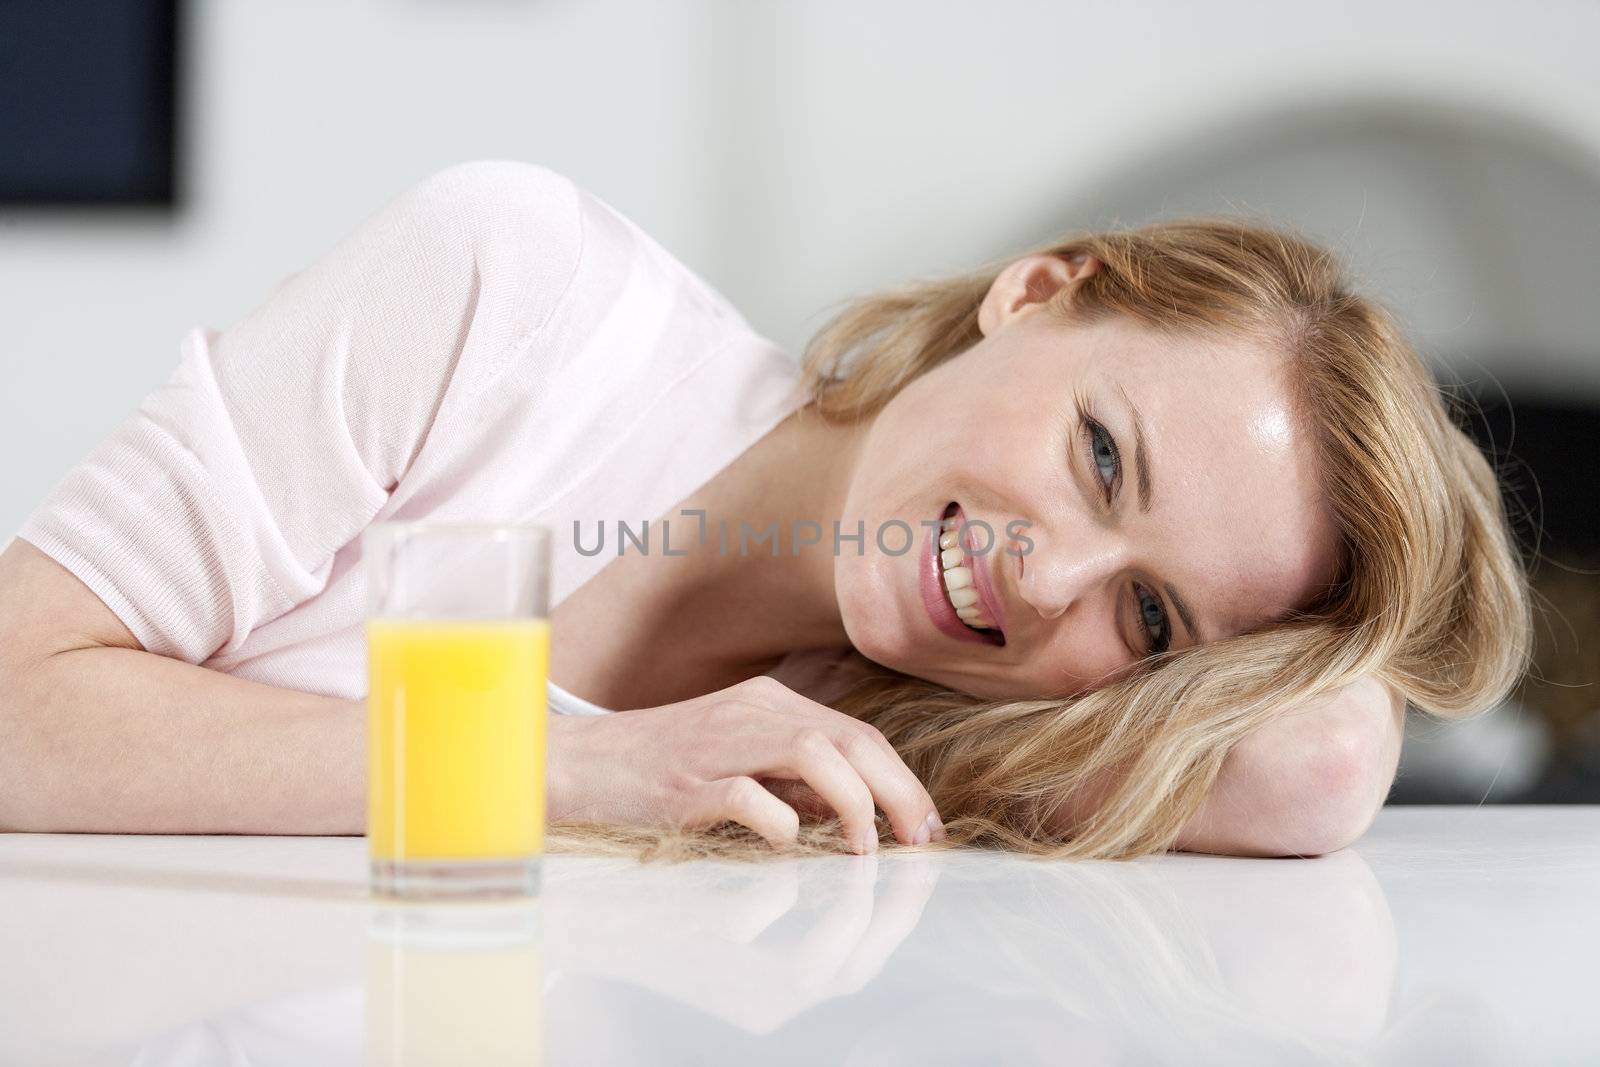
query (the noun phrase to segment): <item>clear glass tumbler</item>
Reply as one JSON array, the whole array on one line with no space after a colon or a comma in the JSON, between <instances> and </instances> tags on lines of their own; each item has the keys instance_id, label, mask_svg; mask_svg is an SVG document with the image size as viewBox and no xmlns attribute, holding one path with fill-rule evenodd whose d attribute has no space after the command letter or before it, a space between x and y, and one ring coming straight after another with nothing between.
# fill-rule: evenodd
<instances>
[{"instance_id":1,"label":"clear glass tumbler","mask_svg":"<svg viewBox=\"0 0 1600 1067\"><path fill-rule=\"evenodd\" d=\"M368 597L367 615L369 784L368 835L373 892L390 897L433 899L539 894L546 813L546 734L548 659L549 530L539 526L428 522L375 523L362 534Z\"/></svg>"}]
</instances>

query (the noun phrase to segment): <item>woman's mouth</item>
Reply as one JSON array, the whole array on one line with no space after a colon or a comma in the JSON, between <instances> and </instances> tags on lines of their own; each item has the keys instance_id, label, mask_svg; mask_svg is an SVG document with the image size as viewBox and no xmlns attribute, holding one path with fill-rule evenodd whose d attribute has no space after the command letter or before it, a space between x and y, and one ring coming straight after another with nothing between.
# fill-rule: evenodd
<instances>
[{"instance_id":1,"label":"woman's mouth","mask_svg":"<svg viewBox=\"0 0 1600 1067\"><path fill-rule=\"evenodd\" d=\"M957 503L951 502L944 510L937 539L930 538L929 557L924 569L924 601L932 600L929 578L936 580L938 603L926 603L936 625L947 634L969 640L975 638L998 646L1006 644L1003 631L990 616L978 588L975 570L982 563L975 562L961 543L961 528L964 518Z\"/></svg>"}]
</instances>

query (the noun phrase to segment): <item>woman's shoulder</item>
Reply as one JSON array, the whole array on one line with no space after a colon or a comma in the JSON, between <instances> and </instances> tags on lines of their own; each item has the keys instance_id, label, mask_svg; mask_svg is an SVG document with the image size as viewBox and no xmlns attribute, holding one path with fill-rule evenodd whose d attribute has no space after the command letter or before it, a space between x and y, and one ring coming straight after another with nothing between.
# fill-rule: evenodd
<instances>
[{"instance_id":1,"label":"woman's shoulder","mask_svg":"<svg viewBox=\"0 0 1600 1067\"><path fill-rule=\"evenodd\" d=\"M455 163L433 171L407 188L401 198L412 202L424 217L486 239L503 238L512 241L527 234L529 225L554 223L566 229L578 226L582 190L572 179L549 167L526 161L498 159L479 159Z\"/></svg>"},{"instance_id":2,"label":"woman's shoulder","mask_svg":"<svg viewBox=\"0 0 1600 1067\"><path fill-rule=\"evenodd\" d=\"M436 231L446 239L470 243L480 274L515 272L525 287L564 288L575 274L584 248L584 192L575 181L554 169L528 161L481 159L457 163L435 171L410 186L400 197L419 227Z\"/></svg>"},{"instance_id":3,"label":"woman's shoulder","mask_svg":"<svg viewBox=\"0 0 1600 1067\"><path fill-rule=\"evenodd\" d=\"M541 261L562 260L584 268L577 281L585 281L586 289L654 287L672 291L678 300L689 302L713 317L747 327L744 317L720 291L664 246L629 215L561 171L532 161L481 159L457 163L431 173L406 192L439 224L458 228L488 248L510 256L536 254Z\"/></svg>"},{"instance_id":4,"label":"woman's shoulder","mask_svg":"<svg viewBox=\"0 0 1600 1067\"><path fill-rule=\"evenodd\" d=\"M705 354L731 341L752 340L758 335L732 301L619 208L556 168L522 160L480 159L453 164L431 174L409 190L425 214L468 235L486 282L523 288L530 304L542 309L537 321L524 324L523 338L540 337L570 349L570 355L603 351L608 362L627 349L660 357L664 347L682 346L687 353Z\"/></svg>"}]
</instances>

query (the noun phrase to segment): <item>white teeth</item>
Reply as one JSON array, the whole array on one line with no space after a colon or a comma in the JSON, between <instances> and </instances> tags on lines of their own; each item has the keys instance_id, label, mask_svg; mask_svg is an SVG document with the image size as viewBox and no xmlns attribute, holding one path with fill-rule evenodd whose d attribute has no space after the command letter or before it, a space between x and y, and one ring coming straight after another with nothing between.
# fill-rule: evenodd
<instances>
[{"instance_id":1,"label":"white teeth","mask_svg":"<svg viewBox=\"0 0 1600 1067\"><path fill-rule=\"evenodd\" d=\"M974 585L974 572L967 566L965 553L959 542L958 518L942 519L942 532L939 540L941 568L946 595L958 616L968 627L979 630L993 630L995 624L987 617Z\"/></svg>"},{"instance_id":2,"label":"white teeth","mask_svg":"<svg viewBox=\"0 0 1600 1067\"><path fill-rule=\"evenodd\" d=\"M994 622L990 622L981 605L972 605L955 609L955 613L964 622L970 622L974 625L982 625L982 627L994 627Z\"/></svg>"}]
</instances>

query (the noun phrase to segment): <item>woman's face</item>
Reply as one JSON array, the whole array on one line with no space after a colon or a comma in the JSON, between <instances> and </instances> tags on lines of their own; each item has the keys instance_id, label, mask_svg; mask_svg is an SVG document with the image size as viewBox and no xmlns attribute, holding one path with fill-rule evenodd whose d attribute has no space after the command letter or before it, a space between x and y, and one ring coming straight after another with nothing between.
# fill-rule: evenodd
<instances>
[{"instance_id":1,"label":"woman's face","mask_svg":"<svg viewBox=\"0 0 1600 1067\"><path fill-rule=\"evenodd\" d=\"M1088 327L1068 326L1047 313L1042 301L1100 268L1092 257L1076 264L1051 256L1029 256L1000 274L980 310L982 341L906 386L880 413L866 433L844 505L843 532L865 527L864 551L845 541L835 562L835 589L848 637L861 654L888 667L988 699L1068 696L1115 680L1156 649L1180 649L1257 627L1309 602L1333 578L1337 545L1306 428L1294 406L1285 357L1248 341L1168 340L1119 316ZM933 525L952 512L965 524L964 539L941 551ZM907 539L895 519L915 532L909 552L891 556Z\"/></svg>"}]
</instances>

